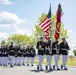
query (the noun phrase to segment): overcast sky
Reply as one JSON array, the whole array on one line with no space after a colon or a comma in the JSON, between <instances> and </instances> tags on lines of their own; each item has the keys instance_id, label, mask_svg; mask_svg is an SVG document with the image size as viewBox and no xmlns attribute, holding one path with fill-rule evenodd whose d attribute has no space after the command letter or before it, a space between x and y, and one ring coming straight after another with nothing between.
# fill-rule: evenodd
<instances>
[{"instance_id":1,"label":"overcast sky","mask_svg":"<svg viewBox=\"0 0 76 75\"><path fill-rule=\"evenodd\" d=\"M41 15L43 13L48 13L49 7L51 2L52 12L54 14L56 14L57 8L59 3L61 3L64 14L62 18L62 22L64 23L65 27L65 29L69 30L68 31L69 39L67 39L71 48L70 55L71 55L74 48L75 48L76 42L76 0L0 0L0 41L4 39L7 39L9 35L11 35L13 33L20 33L24 35L24 34L31 35L33 28L34 30L34 25L38 23L38 19Z\"/></svg>"}]
</instances>

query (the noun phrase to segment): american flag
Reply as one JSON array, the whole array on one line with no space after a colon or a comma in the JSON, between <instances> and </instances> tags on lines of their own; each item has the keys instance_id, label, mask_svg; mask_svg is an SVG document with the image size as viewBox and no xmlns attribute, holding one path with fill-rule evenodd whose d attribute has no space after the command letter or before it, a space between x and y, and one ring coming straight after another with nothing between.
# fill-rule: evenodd
<instances>
[{"instance_id":1,"label":"american flag","mask_svg":"<svg viewBox=\"0 0 76 75\"><path fill-rule=\"evenodd\" d=\"M45 34L45 38L47 39L49 35L50 37L50 32L49 31L51 27L51 5L48 13L48 14L44 20L39 24L40 26L43 30Z\"/></svg>"}]
</instances>

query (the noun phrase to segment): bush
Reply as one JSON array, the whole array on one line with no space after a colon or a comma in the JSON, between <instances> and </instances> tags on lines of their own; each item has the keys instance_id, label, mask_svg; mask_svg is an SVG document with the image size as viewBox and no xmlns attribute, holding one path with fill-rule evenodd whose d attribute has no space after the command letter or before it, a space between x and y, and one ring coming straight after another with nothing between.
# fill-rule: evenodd
<instances>
[{"instance_id":1,"label":"bush","mask_svg":"<svg viewBox=\"0 0 76 75\"><path fill-rule=\"evenodd\" d=\"M73 51L74 55L75 57L76 55L76 50Z\"/></svg>"}]
</instances>

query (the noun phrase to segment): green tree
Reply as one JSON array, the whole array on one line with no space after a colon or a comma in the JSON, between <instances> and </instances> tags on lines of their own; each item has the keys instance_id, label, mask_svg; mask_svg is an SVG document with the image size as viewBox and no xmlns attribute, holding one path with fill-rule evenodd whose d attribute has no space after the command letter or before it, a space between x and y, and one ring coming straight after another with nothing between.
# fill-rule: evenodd
<instances>
[{"instance_id":1,"label":"green tree","mask_svg":"<svg viewBox=\"0 0 76 75\"><path fill-rule=\"evenodd\" d=\"M74 51L73 49L74 56L76 56L76 48Z\"/></svg>"},{"instance_id":2,"label":"green tree","mask_svg":"<svg viewBox=\"0 0 76 75\"><path fill-rule=\"evenodd\" d=\"M1 43L1 45L5 45L6 44L5 40L2 40Z\"/></svg>"},{"instance_id":3,"label":"green tree","mask_svg":"<svg viewBox=\"0 0 76 75\"><path fill-rule=\"evenodd\" d=\"M31 38L30 36L19 34L13 34L8 38L7 42L9 45L12 40L15 44L20 44L24 46L24 45L29 44L34 44L34 42Z\"/></svg>"},{"instance_id":4,"label":"green tree","mask_svg":"<svg viewBox=\"0 0 76 75\"><path fill-rule=\"evenodd\" d=\"M47 14L43 13L42 14L41 16L38 20L38 24L36 24L34 30L33 29L33 34L32 35L35 40L36 41L37 41L39 36L44 36L44 33L42 29L40 28L39 23L41 23L45 18ZM56 15L52 14L50 15L52 15L51 20L51 24L50 35L52 40L54 41L54 39L55 41L54 36L56 25ZM61 24L60 32L60 36L59 40L61 40L62 37L68 38L67 31L68 30L64 28L64 24L62 22Z\"/></svg>"}]
</instances>

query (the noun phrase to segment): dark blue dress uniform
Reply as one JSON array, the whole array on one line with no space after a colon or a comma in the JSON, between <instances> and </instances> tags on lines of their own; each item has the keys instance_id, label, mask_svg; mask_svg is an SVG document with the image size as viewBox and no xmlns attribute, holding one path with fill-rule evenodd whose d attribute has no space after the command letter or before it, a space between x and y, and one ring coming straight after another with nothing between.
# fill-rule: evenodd
<instances>
[{"instance_id":1,"label":"dark blue dress uniform","mask_svg":"<svg viewBox=\"0 0 76 75\"><path fill-rule=\"evenodd\" d=\"M22 64L25 65L25 63L26 53L25 49L26 50L24 46L22 49Z\"/></svg>"},{"instance_id":2,"label":"dark blue dress uniform","mask_svg":"<svg viewBox=\"0 0 76 75\"><path fill-rule=\"evenodd\" d=\"M0 52L0 65L2 65L2 51L3 49L1 45Z\"/></svg>"},{"instance_id":3,"label":"dark blue dress uniform","mask_svg":"<svg viewBox=\"0 0 76 75\"><path fill-rule=\"evenodd\" d=\"M3 46L2 53L2 57L5 57L6 55L6 50Z\"/></svg>"},{"instance_id":4,"label":"dark blue dress uniform","mask_svg":"<svg viewBox=\"0 0 76 75\"><path fill-rule=\"evenodd\" d=\"M46 52L45 50L46 54L47 62L46 66L46 70L48 70L49 67L49 70L53 71L52 70L52 64L51 66L52 57L53 53L52 55L52 43L50 39L45 42L46 46Z\"/></svg>"},{"instance_id":5,"label":"dark blue dress uniform","mask_svg":"<svg viewBox=\"0 0 76 75\"><path fill-rule=\"evenodd\" d=\"M68 56L68 50L70 50L70 49L67 42L64 41L60 43L60 49L62 56L62 60L63 64L61 66L61 70L64 66L64 70L68 70L66 66L66 63L68 58L67 54Z\"/></svg>"},{"instance_id":6,"label":"dark blue dress uniform","mask_svg":"<svg viewBox=\"0 0 76 75\"><path fill-rule=\"evenodd\" d=\"M60 50L62 55L68 55L68 50L70 50L70 49L67 42L65 43L66 42L61 42L60 45Z\"/></svg>"},{"instance_id":7,"label":"dark blue dress uniform","mask_svg":"<svg viewBox=\"0 0 76 75\"><path fill-rule=\"evenodd\" d=\"M9 54L10 62L10 66L13 67L15 63L15 49L13 45L10 45L9 48Z\"/></svg>"},{"instance_id":8,"label":"dark blue dress uniform","mask_svg":"<svg viewBox=\"0 0 76 75\"><path fill-rule=\"evenodd\" d=\"M0 49L0 57L2 57L2 46Z\"/></svg>"},{"instance_id":9,"label":"dark blue dress uniform","mask_svg":"<svg viewBox=\"0 0 76 75\"><path fill-rule=\"evenodd\" d=\"M45 53L47 55L52 55L52 44L51 40L48 40L45 44L46 48Z\"/></svg>"},{"instance_id":10,"label":"dark blue dress uniform","mask_svg":"<svg viewBox=\"0 0 76 75\"><path fill-rule=\"evenodd\" d=\"M56 54L59 55L61 54L60 50L60 46L55 44L57 43L55 42L53 42L52 45L52 52L54 56Z\"/></svg>"},{"instance_id":11,"label":"dark blue dress uniform","mask_svg":"<svg viewBox=\"0 0 76 75\"><path fill-rule=\"evenodd\" d=\"M5 50L5 54L6 52L5 56L8 57L9 53L9 48L7 47L5 49L4 47Z\"/></svg>"},{"instance_id":12,"label":"dark blue dress uniform","mask_svg":"<svg viewBox=\"0 0 76 75\"><path fill-rule=\"evenodd\" d=\"M8 49L5 45L2 49L2 60L3 66L7 66L8 64L8 59L9 61L8 55L9 51L8 53Z\"/></svg>"},{"instance_id":13,"label":"dark blue dress uniform","mask_svg":"<svg viewBox=\"0 0 76 75\"><path fill-rule=\"evenodd\" d=\"M57 69L57 70L61 70L60 69L58 65L59 58L61 53L60 50L59 43L60 42L57 41L53 42L52 47L52 51L54 56L55 64L54 63L55 66L53 66L54 71L56 66Z\"/></svg>"},{"instance_id":14,"label":"dark blue dress uniform","mask_svg":"<svg viewBox=\"0 0 76 75\"><path fill-rule=\"evenodd\" d=\"M15 49L15 65L18 65L18 46L16 46Z\"/></svg>"},{"instance_id":15,"label":"dark blue dress uniform","mask_svg":"<svg viewBox=\"0 0 76 75\"><path fill-rule=\"evenodd\" d=\"M36 53L34 48L30 48L30 55L31 57L35 57Z\"/></svg>"},{"instance_id":16,"label":"dark blue dress uniform","mask_svg":"<svg viewBox=\"0 0 76 75\"><path fill-rule=\"evenodd\" d=\"M15 57L18 57L18 46L16 46L15 49Z\"/></svg>"},{"instance_id":17,"label":"dark blue dress uniform","mask_svg":"<svg viewBox=\"0 0 76 75\"><path fill-rule=\"evenodd\" d=\"M30 57L31 56L31 52L30 48L26 48L26 57Z\"/></svg>"},{"instance_id":18,"label":"dark blue dress uniform","mask_svg":"<svg viewBox=\"0 0 76 75\"><path fill-rule=\"evenodd\" d=\"M44 55L45 53L45 42L41 41L38 41L36 47L38 50L38 55Z\"/></svg>"},{"instance_id":19,"label":"dark blue dress uniform","mask_svg":"<svg viewBox=\"0 0 76 75\"><path fill-rule=\"evenodd\" d=\"M22 49L22 53L23 57L26 57L26 53L25 49Z\"/></svg>"},{"instance_id":20,"label":"dark blue dress uniform","mask_svg":"<svg viewBox=\"0 0 76 75\"><path fill-rule=\"evenodd\" d=\"M31 52L30 47L29 45L26 49L26 56L27 62L27 66L29 66L29 61L31 56Z\"/></svg>"},{"instance_id":21,"label":"dark blue dress uniform","mask_svg":"<svg viewBox=\"0 0 76 75\"><path fill-rule=\"evenodd\" d=\"M18 57L22 57L22 50L19 46L17 54Z\"/></svg>"},{"instance_id":22,"label":"dark blue dress uniform","mask_svg":"<svg viewBox=\"0 0 76 75\"><path fill-rule=\"evenodd\" d=\"M36 47L38 50L38 56L39 62L37 66L37 69L42 71L43 69L42 68L43 56L45 53L45 42L44 42L40 40L39 42L38 40Z\"/></svg>"},{"instance_id":23,"label":"dark blue dress uniform","mask_svg":"<svg viewBox=\"0 0 76 75\"><path fill-rule=\"evenodd\" d=\"M30 48L30 57L31 61L31 65L32 67L34 62L34 58L36 54L36 53L34 48Z\"/></svg>"},{"instance_id":24,"label":"dark blue dress uniform","mask_svg":"<svg viewBox=\"0 0 76 75\"><path fill-rule=\"evenodd\" d=\"M22 62L22 50L20 46L18 48L18 54L17 52L18 59L17 57L18 65L19 66L23 65L22 64L21 60Z\"/></svg>"},{"instance_id":25,"label":"dark blue dress uniform","mask_svg":"<svg viewBox=\"0 0 76 75\"><path fill-rule=\"evenodd\" d=\"M9 48L9 55L11 56L15 56L15 49L13 45L10 45Z\"/></svg>"}]
</instances>

